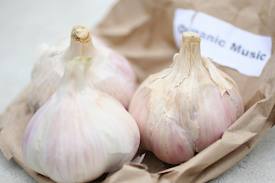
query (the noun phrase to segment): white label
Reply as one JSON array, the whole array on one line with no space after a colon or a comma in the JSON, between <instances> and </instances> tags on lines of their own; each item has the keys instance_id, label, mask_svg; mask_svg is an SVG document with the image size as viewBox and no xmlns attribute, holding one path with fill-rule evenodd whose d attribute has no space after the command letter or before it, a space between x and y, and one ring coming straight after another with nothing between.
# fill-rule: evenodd
<instances>
[{"instance_id":1,"label":"white label","mask_svg":"<svg viewBox=\"0 0 275 183\"><path fill-rule=\"evenodd\" d=\"M258 35L248 32L216 18L200 12L196 12L192 10L177 9L175 13L174 22L174 37L176 42L178 46L181 39L182 32L190 31L199 33L201 37L201 51L203 56L209 57L213 59L216 63L233 68L244 74L251 76L259 76L261 72L271 55L272 45L272 37Z\"/></svg>"}]
</instances>

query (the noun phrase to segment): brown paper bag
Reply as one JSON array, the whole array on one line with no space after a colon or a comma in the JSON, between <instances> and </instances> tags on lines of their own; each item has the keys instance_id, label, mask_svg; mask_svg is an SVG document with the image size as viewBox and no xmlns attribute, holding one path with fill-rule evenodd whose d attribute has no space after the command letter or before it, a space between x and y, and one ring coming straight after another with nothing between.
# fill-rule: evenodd
<instances>
[{"instance_id":1,"label":"brown paper bag","mask_svg":"<svg viewBox=\"0 0 275 183\"><path fill-rule=\"evenodd\" d=\"M122 0L117 3L103 20L96 28L94 32L108 43L113 48L125 56L130 60L138 75L140 81L150 74L156 72L169 65L171 62L173 54L178 52L173 37L173 22L174 10L177 8L191 9L203 12L230 23L245 30L258 34L272 36L274 46L275 34L275 26L271 24L275 21L275 0L254 1L244 0L224 0L220 1L208 0L202 1L196 0L192 1L186 0ZM96 182L115 183L125 182L130 183L158 183L174 182L197 183L206 182L218 176L231 167L249 153L266 131L274 125L275 119L275 55L273 46L272 55L265 67L260 77L249 77L241 74L235 70L222 66L218 66L232 76L237 83L241 91L245 104L245 112L224 134L222 138L204 150L188 161L178 166L170 167L158 160L150 153L147 154L143 165L129 164L124 166L118 171L108 176L97 180ZM41 183L52 182L51 180L43 176L39 175L27 167L22 160L21 143L24 130L32 114L28 108L26 101L29 91L28 86L6 110L1 116L0 121L0 148L8 160L12 158L21 166L36 180Z\"/></svg>"}]
</instances>

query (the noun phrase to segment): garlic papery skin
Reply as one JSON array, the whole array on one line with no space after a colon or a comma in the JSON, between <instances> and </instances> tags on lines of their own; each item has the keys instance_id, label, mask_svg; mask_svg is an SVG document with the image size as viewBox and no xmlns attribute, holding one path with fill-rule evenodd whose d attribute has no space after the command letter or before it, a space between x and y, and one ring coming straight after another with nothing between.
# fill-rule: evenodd
<instances>
[{"instance_id":1,"label":"garlic papery skin","mask_svg":"<svg viewBox=\"0 0 275 183\"><path fill-rule=\"evenodd\" d=\"M97 88L111 95L121 102L126 108L128 107L130 100L137 87L136 78L134 71L128 61L122 56L105 46L99 39L94 36L92 38L88 29L82 26L75 26L71 33L71 43L64 41L60 44L47 48L45 48L38 61L35 65L33 69L31 83L31 91L29 99L29 104L34 111L38 109L54 92L59 85L64 72L65 63L66 61L78 56L85 56L93 58L93 67L90 67L89 82Z\"/></svg>"},{"instance_id":2,"label":"garlic papery skin","mask_svg":"<svg viewBox=\"0 0 275 183\"><path fill-rule=\"evenodd\" d=\"M121 103L109 95L90 86L87 78L90 65L89 59L85 58L77 58L72 61L67 63L66 70L61 82L60 86L52 96L34 115L31 119L25 131L22 148L24 160L30 168L39 173L49 177L55 181L60 182L84 182L96 179L105 172L110 172L118 169L125 163L130 161L134 157L139 145L140 139L138 126L133 118L126 110Z\"/></svg>"},{"instance_id":3,"label":"garlic papery skin","mask_svg":"<svg viewBox=\"0 0 275 183\"><path fill-rule=\"evenodd\" d=\"M231 78L221 71L207 58L203 58L200 53L200 38L197 34L188 32L183 34L183 41L179 53L174 56L172 65L168 68L156 74L149 76L141 85L137 90L133 97L128 111L133 115L137 122L141 133L141 142L144 148L154 153L162 161L172 164L177 164L186 161L205 148L220 138L225 130L242 114L244 109L242 99L234 82Z\"/></svg>"}]
</instances>

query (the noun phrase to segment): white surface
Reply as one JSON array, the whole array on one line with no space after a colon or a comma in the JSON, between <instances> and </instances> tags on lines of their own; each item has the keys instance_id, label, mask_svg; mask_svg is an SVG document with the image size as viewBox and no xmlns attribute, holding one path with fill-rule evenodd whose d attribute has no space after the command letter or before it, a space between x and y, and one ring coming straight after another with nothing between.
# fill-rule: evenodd
<instances>
[{"instance_id":1,"label":"white surface","mask_svg":"<svg viewBox=\"0 0 275 183\"><path fill-rule=\"evenodd\" d=\"M192 31L200 34L202 42L201 45L201 49L202 55L212 58L216 63L233 68L244 74L251 76L260 76L261 73L265 65L271 56L272 42L272 38L269 36L258 35L239 28L229 23L217 18L201 12L188 9L180 9L180 8L175 11L174 22L174 36L178 46L179 46L182 39L182 32Z\"/></svg>"},{"instance_id":2,"label":"white surface","mask_svg":"<svg viewBox=\"0 0 275 183\"><path fill-rule=\"evenodd\" d=\"M83 24L89 26L95 25L100 19L113 1L114 0L82 0L78 1L68 0L49 0L45 1L31 0L18 1L14 0L0 0L0 24L1 22L0 34L0 112L7 106L29 81L32 65L38 56L36 51L41 43L45 42L51 44L63 37L70 34L71 27L76 24ZM228 171L222 176L211 182L216 183L220 182L225 183L256 183L260 182L269 183L275 182L275 129L272 129L258 146L244 159L237 165ZM0 152L0 183L30 183L34 182L25 172L12 161L6 161Z\"/></svg>"}]
</instances>

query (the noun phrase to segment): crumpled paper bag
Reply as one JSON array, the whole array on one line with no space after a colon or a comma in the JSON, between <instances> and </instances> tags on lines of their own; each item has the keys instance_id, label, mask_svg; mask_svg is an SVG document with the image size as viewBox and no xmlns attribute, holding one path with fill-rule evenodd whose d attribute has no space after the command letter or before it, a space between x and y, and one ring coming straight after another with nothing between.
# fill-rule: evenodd
<instances>
[{"instance_id":1,"label":"crumpled paper bag","mask_svg":"<svg viewBox=\"0 0 275 183\"><path fill-rule=\"evenodd\" d=\"M128 58L132 64L138 76L140 82L150 74L157 72L171 64L173 54L177 52L177 48L173 38L173 16L176 8L183 8L203 12L232 24L238 27L256 34L271 36L274 46L275 34L275 0L256 1L242 0L223 0L219 1L209 0L202 1L198 0L120 0L92 32L101 38L110 46ZM275 122L275 50L273 46L271 56L260 77L251 77L241 74L235 70L224 66L217 65L235 80L239 87L245 103L245 113L223 134L222 138L185 163L172 167L158 160L150 153L146 154L143 164L132 164L124 165L120 170L110 175L101 177L94 182L115 183L163 183L174 182L197 183L206 182L218 176L234 165L251 151L267 130L273 126ZM28 85L0 117L0 148L7 159L13 158L30 175L39 182L44 183L53 181L36 173L27 167L22 159L21 143L24 130L32 114L26 102L30 89Z\"/></svg>"}]
</instances>

